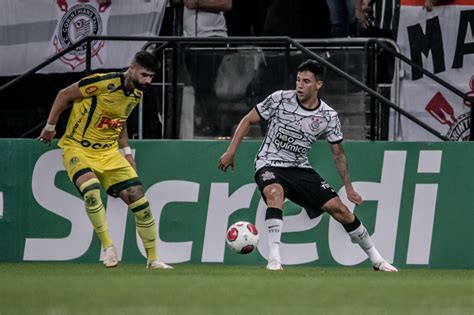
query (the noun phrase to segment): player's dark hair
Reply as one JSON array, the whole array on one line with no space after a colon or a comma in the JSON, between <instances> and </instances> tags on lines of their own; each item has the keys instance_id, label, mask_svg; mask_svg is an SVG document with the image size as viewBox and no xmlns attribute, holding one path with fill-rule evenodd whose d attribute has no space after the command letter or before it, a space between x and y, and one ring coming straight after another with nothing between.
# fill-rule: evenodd
<instances>
[{"instance_id":1,"label":"player's dark hair","mask_svg":"<svg viewBox=\"0 0 474 315\"><path fill-rule=\"evenodd\" d=\"M323 80L324 78L324 69L317 61L310 59L308 59L299 65L298 70L298 72L307 71L308 71L312 72L317 80Z\"/></svg>"},{"instance_id":2,"label":"player's dark hair","mask_svg":"<svg viewBox=\"0 0 474 315\"><path fill-rule=\"evenodd\" d=\"M157 72L160 66L160 64L157 58L151 53L147 51L142 50L137 52L134 57L134 61L139 65L146 69L147 70L153 72Z\"/></svg>"}]
</instances>

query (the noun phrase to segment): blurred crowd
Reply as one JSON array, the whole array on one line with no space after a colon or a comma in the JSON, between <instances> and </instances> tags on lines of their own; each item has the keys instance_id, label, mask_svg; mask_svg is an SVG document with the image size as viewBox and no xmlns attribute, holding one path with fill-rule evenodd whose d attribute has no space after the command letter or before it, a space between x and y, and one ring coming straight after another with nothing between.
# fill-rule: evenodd
<instances>
[{"instance_id":1,"label":"blurred crowd","mask_svg":"<svg viewBox=\"0 0 474 315\"><path fill-rule=\"evenodd\" d=\"M159 36L183 36L212 37L241 36L287 36L298 39L311 38L377 37L391 38L395 39L399 16L400 0L230 0L167 0L167 6ZM447 5L455 0L424 0L424 7L428 12L438 5ZM102 5L111 4L114 0L95 0Z\"/></svg>"},{"instance_id":2,"label":"blurred crowd","mask_svg":"<svg viewBox=\"0 0 474 315\"><path fill-rule=\"evenodd\" d=\"M197 36L201 37L214 36L287 36L298 39L309 38L377 37L395 38L394 30L397 29L400 0L231 0L168 0L168 4L160 35L173 36ZM454 0L425 0L424 6L427 11L431 11L434 6L446 4ZM114 1L112 0L97 0L101 1Z\"/></svg>"},{"instance_id":3,"label":"blurred crowd","mask_svg":"<svg viewBox=\"0 0 474 315\"><path fill-rule=\"evenodd\" d=\"M400 0L168 0L159 36L208 37L223 37L286 36L296 39L317 39L359 37L386 38L395 40L398 27ZM260 68L259 55L225 54L213 50L205 52L198 50L188 50L183 60L185 65L183 80L180 137L230 135L236 122L231 121L222 123L222 117L230 117L234 115L221 115L223 108L235 110L241 107L246 111L249 105L253 103L254 91L265 95L266 87L273 88L272 79L278 77L275 73L277 67L269 67L270 71ZM378 58L382 61L377 64L377 83L390 83L393 76L393 57L381 51ZM426 0L423 7L429 12L434 6L448 3L454 0ZM101 3L112 4L114 0L95 0ZM265 87L260 86L261 79L265 77ZM274 86L281 86L281 82L276 82Z\"/></svg>"}]
</instances>

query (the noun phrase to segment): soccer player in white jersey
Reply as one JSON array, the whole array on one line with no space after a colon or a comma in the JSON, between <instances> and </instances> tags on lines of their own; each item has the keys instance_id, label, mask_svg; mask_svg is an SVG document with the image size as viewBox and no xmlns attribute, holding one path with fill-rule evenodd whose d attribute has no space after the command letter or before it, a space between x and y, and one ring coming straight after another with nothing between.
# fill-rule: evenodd
<instances>
[{"instance_id":1,"label":"soccer player in white jersey","mask_svg":"<svg viewBox=\"0 0 474 315\"><path fill-rule=\"evenodd\" d=\"M368 255L374 270L393 272L399 271L384 259L377 250L366 228L360 221L342 202L338 195L310 165L307 156L313 142L318 138L325 137L330 144L336 167L343 181L349 201L361 206L363 199L354 189L352 185L342 144L343 137L337 112L318 97L318 93L323 85L323 67L313 60L307 60L298 67L296 89L285 91L281 90L273 93L262 102L256 105L240 122L229 146L218 162L218 168L223 171L234 167L234 157L240 143L247 134L251 124L256 124L263 120L268 121L268 129L255 160L255 180L268 207L265 218L268 231L269 256L267 270L283 270L279 250L283 221L283 205L286 198L305 208L310 218L314 218L325 212L329 213L334 219L341 223L353 241L359 244Z\"/></svg>"}]
</instances>

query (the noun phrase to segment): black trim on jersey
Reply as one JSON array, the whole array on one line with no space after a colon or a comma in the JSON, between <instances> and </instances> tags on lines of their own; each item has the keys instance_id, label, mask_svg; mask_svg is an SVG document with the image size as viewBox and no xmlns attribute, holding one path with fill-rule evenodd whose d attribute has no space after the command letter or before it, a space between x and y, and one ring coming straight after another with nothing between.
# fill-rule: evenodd
<instances>
[{"instance_id":1,"label":"black trim on jersey","mask_svg":"<svg viewBox=\"0 0 474 315\"><path fill-rule=\"evenodd\" d=\"M137 101L141 99L142 95L135 93L135 88L130 95L130 96L134 96L135 100L137 100Z\"/></svg>"},{"instance_id":2,"label":"black trim on jersey","mask_svg":"<svg viewBox=\"0 0 474 315\"><path fill-rule=\"evenodd\" d=\"M113 72L115 73L111 73L103 75L95 76L90 78L86 78L80 81L79 82L79 87L83 87L83 86L98 82L115 78L120 76L122 74L119 72Z\"/></svg>"},{"instance_id":3,"label":"black trim on jersey","mask_svg":"<svg viewBox=\"0 0 474 315\"><path fill-rule=\"evenodd\" d=\"M256 111L262 120L266 121L266 120L261 114L259 111L257 106L255 106Z\"/></svg>"},{"instance_id":4,"label":"black trim on jersey","mask_svg":"<svg viewBox=\"0 0 474 315\"><path fill-rule=\"evenodd\" d=\"M123 190L133 186L138 186L143 184L138 180L138 176L119 183L117 183L111 186L107 189L107 193L110 195L114 197L118 197L120 192Z\"/></svg>"},{"instance_id":5,"label":"black trim on jersey","mask_svg":"<svg viewBox=\"0 0 474 315\"><path fill-rule=\"evenodd\" d=\"M120 77L121 83L121 85L115 90L122 89L123 92L126 97L127 95L127 97L133 94L135 95L134 92L134 88L133 88L130 90L126 88L125 83L125 77L123 73L122 73Z\"/></svg>"},{"instance_id":6,"label":"black trim on jersey","mask_svg":"<svg viewBox=\"0 0 474 315\"><path fill-rule=\"evenodd\" d=\"M91 99L91 106L86 123L82 137L83 139L84 137L86 132L89 126L96 108L97 104L97 97L95 96L94 95Z\"/></svg>"},{"instance_id":7,"label":"black trim on jersey","mask_svg":"<svg viewBox=\"0 0 474 315\"><path fill-rule=\"evenodd\" d=\"M314 111L318 109L321 105L321 100L318 96L317 98L318 100L318 104L315 108L311 109L304 106L300 101L296 93L295 92L295 97L297 102L300 107L307 111Z\"/></svg>"},{"instance_id":8,"label":"black trim on jersey","mask_svg":"<svg viewBox=\"0 0 474 315\"><path fill-rule=\"evenodd\" d=\"M344 139L340 139L340 140L333 142L327 141L331 144L337 144L342 142L343 140Z\"/></svg>"}]
</instances>

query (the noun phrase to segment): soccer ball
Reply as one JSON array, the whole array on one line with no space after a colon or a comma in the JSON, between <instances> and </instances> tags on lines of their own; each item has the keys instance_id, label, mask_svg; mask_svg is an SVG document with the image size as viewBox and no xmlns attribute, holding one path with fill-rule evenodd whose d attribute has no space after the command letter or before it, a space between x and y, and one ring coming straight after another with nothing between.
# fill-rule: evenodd
<instances>
[{"instance_id":1,"label":"soccer ball","mask_svg":"<svg viewBox=\"0 0 474 315\"><path fill-rule=\"evenodd\" d=\"M230 226L227 231L226 242L228 247L233 251L240 254L247 254L252 252L257 246L259 238L258 232L255 226L249 222L243 221L239 221Z\"/></svg>"}]
</instances>

